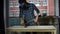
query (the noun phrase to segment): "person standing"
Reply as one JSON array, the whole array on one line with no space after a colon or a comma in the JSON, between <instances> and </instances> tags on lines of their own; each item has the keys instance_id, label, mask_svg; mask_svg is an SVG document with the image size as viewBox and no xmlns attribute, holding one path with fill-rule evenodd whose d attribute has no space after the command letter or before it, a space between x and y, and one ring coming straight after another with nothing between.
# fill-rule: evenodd
<instances>
[{"instance_id":1,"label":"person standing","mask_svg":"<svg viewBox=\"0 0 60 34\"><path fill-rule=\"evenodd\" d=\"M25 21L20 23L23 24L24 24L25 27L30 26L37 26L38 25L37 22L40 11L38 9L34 4L30 3L29 3L25 0L20 0L18 1L19 3L19 7L20 11L19 18L20 16L20 21L24 20ZM34 14L34 13L34 9L37 13L36 17ZM30 34L30 32L26 32L26 34ZM33 32L33 34L36 34L36 32Z\"/></svg>"},{"instance_id":2,"label":"person standing","mask_svg":"<svg viewBox=\"0 0 60 34\"><path fill-rule=\"evenodd\" d=\"M29 3L25 0L19 0L19 4L20 14L19 13L20 20L23 19L24 21L25 26L31 26L38 25L37 22L40 11L38 9L33 3ZM34 15L34 9L37 13L37 16Z\"/></svg>"}]
</instances>

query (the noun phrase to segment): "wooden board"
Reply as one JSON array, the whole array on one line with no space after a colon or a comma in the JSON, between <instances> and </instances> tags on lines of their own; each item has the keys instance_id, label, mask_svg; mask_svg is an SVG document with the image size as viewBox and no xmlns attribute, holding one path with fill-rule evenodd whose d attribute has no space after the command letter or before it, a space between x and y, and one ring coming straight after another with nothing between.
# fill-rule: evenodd
<instances>
[{"instance_id":1,"label":"wooden board","mask_svg":"<svg viewBox=\"0 0 60 34\"><path fill-rule=\"evenodd\" d=\"M29 26L25 28L24 26L13 26L6 29L10 31L21 32L41 32L39 31L44 32L42 31L46 32L50 32L54 30L55 30L57 29L53 26Z\"/></svg>"}]
</instances>

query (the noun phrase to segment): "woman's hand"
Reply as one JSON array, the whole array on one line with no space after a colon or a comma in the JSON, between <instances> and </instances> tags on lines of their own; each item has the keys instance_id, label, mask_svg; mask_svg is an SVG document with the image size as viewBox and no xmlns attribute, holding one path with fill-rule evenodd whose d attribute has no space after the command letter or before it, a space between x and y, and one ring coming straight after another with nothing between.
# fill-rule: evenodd
<instances>
[{"instance_id":1,"label":"woman's hand","mask_svg":"<svg viewBox=\"0 0 60 34\"><path fill-rule=\"evenodd\" d=\"M37 22L38 18L38 14L35 19L34 17L34 21Z\"/></svg>"},{"instance_id":2,"label":"woman's hand","mask_svg":"<svg viewBox=\"0 0 60 34\"><path fill-rule=\"evenodd\" d=\"M24 25L24 19L23 18L19 19L21 20L20 24L23 25Z\"/></svg>"}]
</instances>

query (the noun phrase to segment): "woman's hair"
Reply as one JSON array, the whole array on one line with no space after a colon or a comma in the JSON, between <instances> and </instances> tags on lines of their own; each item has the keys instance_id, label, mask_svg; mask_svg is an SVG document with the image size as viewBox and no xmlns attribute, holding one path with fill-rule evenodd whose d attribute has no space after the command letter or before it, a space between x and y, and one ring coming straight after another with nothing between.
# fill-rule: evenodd
<instances>
[{"instance_id":1,"label":"woman's hair","mask_svg":"<svg viewBox=\"0 0 60 34\"><path fill-rule=\"evenodd\" d=\"M28 1L24 0L19 0L18 2L20 3L18 4L23 3L24 3L24 7L25 5L24 9L27 9L27 7L28 9L27 4L30 4L26 2Z\"/></svg>"},{"instance_id":2,"label":"woman's hair","mask_svg":"<svg viewBox=\"0 0 60 34\"><path fill-rule=\"evenodd\" d=\"M26 0L20 0L17 2L22 3L27 3Z\"/></svg>"}]
</instances>

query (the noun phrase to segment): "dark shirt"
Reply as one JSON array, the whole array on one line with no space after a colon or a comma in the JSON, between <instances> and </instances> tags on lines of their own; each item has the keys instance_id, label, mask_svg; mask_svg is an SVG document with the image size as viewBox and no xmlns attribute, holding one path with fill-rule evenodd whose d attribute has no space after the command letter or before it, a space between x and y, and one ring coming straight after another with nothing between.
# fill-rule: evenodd
<instances>
[{"instance_id":1,"label":"dark shirt","mask_svg":"<svg viewBox=\"0 0 60 34\"><path fill-rule=\"evenodd\" d=\"M35 15L34 16L34 11L35 9L38 15L39 13L39 11L35 5L31 3L30 3L26 6L29 8L24 9L20 9L20 15L18 16L25 18L23 19L27 21L34 19ZM23 17L23 16L24 16L25 17Z\"/></svg>"}]
</instances>

